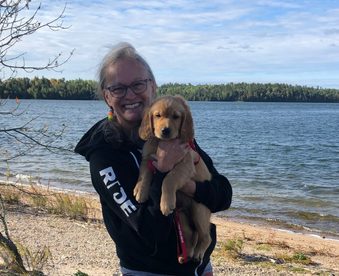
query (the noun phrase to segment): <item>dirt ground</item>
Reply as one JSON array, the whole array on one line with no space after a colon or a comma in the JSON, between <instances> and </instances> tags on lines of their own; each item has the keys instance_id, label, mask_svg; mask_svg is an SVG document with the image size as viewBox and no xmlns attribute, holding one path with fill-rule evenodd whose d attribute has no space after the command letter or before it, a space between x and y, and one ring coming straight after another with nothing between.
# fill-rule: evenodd
<instances>
[{"instance_id":1,"label":"dirt ground","mask_svg":"<svg viewBox=\"0 0 339 276\"><path fill-rule=\"evenodd\" d=\"M215 276L228 275L321 275L325 276L334 275L339 276L339 240L335 240L275 230L269 227L264 227L231 221L227 217L213 216L212 222L217 225L218 242L211 259ZM6 205L6 219L10 235L12 239L21 243L33 253L48 248L51 253L50 257L42 270L45 275L54 276L71 276L80 270L90 276L105 275L120 275L119 262L115 252L115 246L108 234L102 222L99 199L86 198L90 208L88 221L71 219L65 216L51 214L38 208L22 203L15 205Z\"/></svg>"}]
</instances>

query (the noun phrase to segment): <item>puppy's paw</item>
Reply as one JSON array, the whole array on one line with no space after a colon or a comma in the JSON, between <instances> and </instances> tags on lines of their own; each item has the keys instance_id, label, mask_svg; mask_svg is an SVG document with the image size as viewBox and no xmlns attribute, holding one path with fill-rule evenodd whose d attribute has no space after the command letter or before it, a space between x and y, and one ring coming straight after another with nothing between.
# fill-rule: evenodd
<instances>
[{"instance_id":1,"label":"puppy's paw","mask_svg":"<svg viewBox=\"0 0 339 276\"><path fill-rule=\"evenodd\" d=\"M194 262L198 262L202 260L204 256L204 254L205 252L201 250L197 250L199 251L195 251L193 256L192 259Z\"/></svg>"},{"instance_id":2,"label":"puppy's paw","mask_svg":"<svg viewBox=\"0 0 339 276\"><path fill-rule=\"evenodd\" d=\"M206 250L204 250L201 248L195 248L194 253L192 259L194 262L198 262L202 260L204 256Z\"/></svg>"},{"instance_id":3,"label":"puppy's paw","mask_svg":"<svg viewBox=\"0 0 339 276\"><path fill-rule=\"evenodd\" d=\"M135 188L134 189L133 193L136 199L139 203L143 203L147 201L149 197L149 190L147 188L143 187L142 182L138 182Z\"/></svg>"},{"instance_id":4,"label":"puppy's paw","mask_svg":"<svg viewBox=\"0 0 339 276\"><path fill-rule=\"evenodd\" d=\"M160 205L160 209L164 216L167 216L172 213L176 206L176 201L175 197L171 197L163 196L162 195Z\"/></svg>"}]
</instances>

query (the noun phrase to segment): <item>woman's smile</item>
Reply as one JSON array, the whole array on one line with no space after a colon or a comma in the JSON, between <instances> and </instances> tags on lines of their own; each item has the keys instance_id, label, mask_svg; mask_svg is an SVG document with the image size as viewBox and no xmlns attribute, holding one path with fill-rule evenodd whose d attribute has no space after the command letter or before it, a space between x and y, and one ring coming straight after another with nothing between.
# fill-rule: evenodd
<instances>
[{"instance_id":1,"label":"woman's smile","mask_svg":"<svg viewBox=\"0 0 339 276\"><path fill-rule=\"evenodd\" d=\"M141 104L139 101L138 103L130 104L123 105L124 108L127 109L133 109L140 106Z\"/></svg>"}]
</instances>

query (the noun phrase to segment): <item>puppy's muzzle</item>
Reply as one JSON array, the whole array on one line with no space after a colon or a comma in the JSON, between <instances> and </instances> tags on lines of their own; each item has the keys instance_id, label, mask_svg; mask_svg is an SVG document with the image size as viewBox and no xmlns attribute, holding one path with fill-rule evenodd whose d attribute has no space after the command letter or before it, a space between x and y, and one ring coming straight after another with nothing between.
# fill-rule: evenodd
<instances>
[{"instance_id":1,"label":"puppy's muzzle","mask_svg":"<svg viewBox=\"0 0 339 276\"><path fill-rule=\"evenodd\" d=\"M169 137L171 133L171 129L167 127L164 127L162 130L162 136L165 137Z\"/></svg>"}]
</instances>

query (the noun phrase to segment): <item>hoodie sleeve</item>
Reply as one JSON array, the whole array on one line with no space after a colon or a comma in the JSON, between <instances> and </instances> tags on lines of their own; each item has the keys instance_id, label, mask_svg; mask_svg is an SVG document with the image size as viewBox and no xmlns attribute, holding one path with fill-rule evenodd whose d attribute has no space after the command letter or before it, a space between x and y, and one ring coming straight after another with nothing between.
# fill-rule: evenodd
<instances>
[{"instance_id":1,"label":"hoodie sleeve","mask_svg":"<svg viewBox=\"0 0 339 276\"><path fill-rule=\"evenodd\" d=\"M213 162L209 156L201 149L195 141L194 142L197 152L198 152L208 168L212 176L211 181L196 182L196 191L194 197L196 201L203 204L210 209L212 213L214 213L228 209L230 207L232 198L232 188L227 178L219 173L214 166Z\"/></svg>"},{"instance_id":2,"label":"hoodie sleeve","mask_svg":"<svg viewBox=\"0 0 339 276\"><path fill-rule=\"evenodd\" d=\"M150 198L145 203L139 204L134 198L133 191L138 179L139 171L137 157L131 152L122 151L116 150L98 149L89 156L92 184L100 196L100 199L103 206L104 220L105 214L104 208L106 208L106 214L109 213L113 216L117 216L123 221L137 232L144 240L157 243L167 241L173 225L173 214L166 217L161 213L160 208L161 183L166 174L156 173L154 182L150 192ZM111 220L111 216L105 218Z\"/></svg>"}]
</instances>

